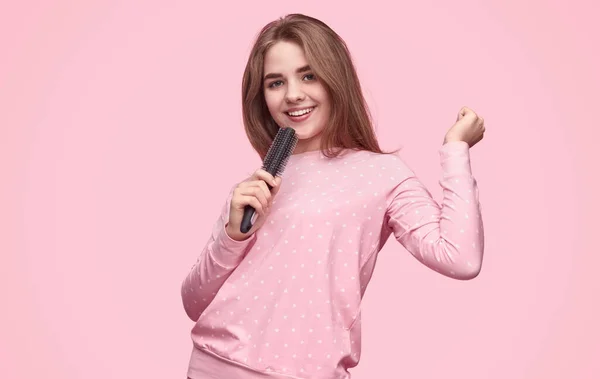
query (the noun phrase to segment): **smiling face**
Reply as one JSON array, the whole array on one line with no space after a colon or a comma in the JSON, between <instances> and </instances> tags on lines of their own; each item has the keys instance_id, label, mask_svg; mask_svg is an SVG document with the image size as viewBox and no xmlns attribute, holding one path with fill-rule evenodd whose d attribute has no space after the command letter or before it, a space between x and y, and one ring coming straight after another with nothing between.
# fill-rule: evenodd
<instances>
[{"instance_id":1,"label":"smiling face","mask_svg":"<svg viewBox=\"0 0 600 379\"><path fill-rule=\"evenodd\" d=\"M298 143L294 153L316 150L320 148L321 133L330 120L331 109L329 96L325 88L315 75L309 66L302 48L297 44L285 41L278 41L266 52L264 60L263 93L269 112L277 124L281 127L291 127L295 130L298 137Z\"/></svg>"}]
</instances>

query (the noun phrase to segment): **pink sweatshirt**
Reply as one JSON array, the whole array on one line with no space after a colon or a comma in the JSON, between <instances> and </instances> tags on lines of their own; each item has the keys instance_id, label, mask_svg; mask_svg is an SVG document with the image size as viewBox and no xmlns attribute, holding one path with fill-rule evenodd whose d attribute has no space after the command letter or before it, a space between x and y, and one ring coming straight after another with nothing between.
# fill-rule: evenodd
<instances>
[{"instance_id":1,"label":"pink sweatshirt","mask_svg":"<svg viewBox=\"0 0 600 379\"><path fill-rule=\"evenodd\" d=\"M284 173L282 183L265 224L247 240L237 242L225 233L231 192L210 238L182 285L181 293L186 314L196 323L192 330L193 347L188 372L191 379L218 378L351 378L348 369L358 364L361 352L361 301L371 277L378 253L392 234L416 259L441 274L458 279L472 279L479 273L484 249L484 236L476 181L471 172L468 144L462 141L448 142L440 148L443 198L440 206L411 170L397 154L385 155L365 151L347 150L338 158L327 158L318 150L291 156Z\"/></svg>"}]
</instances>

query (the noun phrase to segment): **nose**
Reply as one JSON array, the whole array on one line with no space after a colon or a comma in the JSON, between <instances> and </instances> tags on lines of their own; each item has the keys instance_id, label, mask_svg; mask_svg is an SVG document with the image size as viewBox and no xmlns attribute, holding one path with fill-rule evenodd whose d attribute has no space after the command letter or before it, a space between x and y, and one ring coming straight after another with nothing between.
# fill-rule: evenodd
<instances>
[{"instance_id":1,"label":"nose","mask_svg":"<svg viewBox=\"0 0 600 379\"><path fill-rule=\"evenodd\" d=\"M288 103L300 102L305 99L305 95L301 89L300 85L292 82L291 80L287 86L287 90L285 98Z\"/></svg>"}]
</instances>

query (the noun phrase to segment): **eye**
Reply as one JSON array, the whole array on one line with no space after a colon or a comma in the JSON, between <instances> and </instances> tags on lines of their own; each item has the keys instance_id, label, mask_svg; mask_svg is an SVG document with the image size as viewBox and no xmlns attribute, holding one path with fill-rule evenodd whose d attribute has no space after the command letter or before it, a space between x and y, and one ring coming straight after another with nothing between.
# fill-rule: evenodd
<instances>
[{"instance_id":1,"label":"eye","mask_svg":"<svg viewBox=\"0 0 600 379\"><path fill-rule=\"evenodd\" d=\"M278 84L282 84L282 81L280 80L276 80L278 81L271 82L268 86L269 88L273 88L279 86Z\"/></svg>"},{"instance_id":2,"label":"eye","mask_svg":"<svg viewBox=\"0 0 600 379\"><path fill-rule=\"evenodd\" d=\"M305 79L308 78L307 80L314 80L316 79L314 74L308 74L304 76Z\"/></svg>"}]
</instances>

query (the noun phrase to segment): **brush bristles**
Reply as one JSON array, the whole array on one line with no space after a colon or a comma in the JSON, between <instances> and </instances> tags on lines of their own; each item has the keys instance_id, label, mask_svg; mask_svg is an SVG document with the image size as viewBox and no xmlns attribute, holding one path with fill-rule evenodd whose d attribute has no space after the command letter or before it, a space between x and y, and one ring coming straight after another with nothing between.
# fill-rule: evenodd
<instances>
[{"instance_id":1,"label":"brush bristles","mask_svg":"<svg viewBox=\"0 0 600 379\"><path fill-rule=\"evenodd\" d=\"M296 145L297 141L297 139L292 140L289 145L285 148L289 153L285 154L282 160L278 166L277 169L277 173L276 171L275 176L279 176L281 177L283 173L291 155Z\"/></svg>"},{"instance_id":2,"label":"brush bristles","mask_svg":"<svg viewBox=\"0 0 600 379\"><path fill-rule=\"evenodd\" d=\"M294 129L290 128L280 128L278 131L267 153L263 162L263 169L274 176L281 176L293 151L296 146L298 140Z\"/></svg>"}]
</instances>

